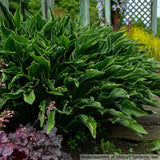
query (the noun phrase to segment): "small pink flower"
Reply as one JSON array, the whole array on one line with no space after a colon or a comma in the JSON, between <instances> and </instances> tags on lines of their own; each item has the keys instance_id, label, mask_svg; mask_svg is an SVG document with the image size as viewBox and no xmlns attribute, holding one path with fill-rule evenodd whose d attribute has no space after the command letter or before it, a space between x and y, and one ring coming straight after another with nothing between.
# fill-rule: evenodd
<instances>
[{"instance_id":1,"label":"small pink flower","mask_svg":"<svg viewBox=\"0 0 160 160\"><path fill-rule=\"evenodd\" d=\"M40 117L41 120L43 120L43 117Z\"/></svg>"}]
</instances>

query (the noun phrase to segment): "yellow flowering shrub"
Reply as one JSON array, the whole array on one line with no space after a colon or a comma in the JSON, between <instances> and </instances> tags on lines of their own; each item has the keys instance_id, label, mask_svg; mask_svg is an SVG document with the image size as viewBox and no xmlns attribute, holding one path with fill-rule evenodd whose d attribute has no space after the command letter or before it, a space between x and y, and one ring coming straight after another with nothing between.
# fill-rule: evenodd
<instances>
[{"instance_id":1,"label":"yellow flowering shrub","mask_svg":"<svg viewBox=\"0 0 160 160\"><path fill-rule=\"evenodd\" d=\"M136 41L137 42L144 44L145 44L145 46L141 46L142 49L148 49L148 54L150 57L154 57L155 59L160 61L160 40L159 38L154 36L155 35L150 34L147 32L146 32L144 28L138 27L124 27L119 30L126 30L125 34L128 34L131 39Z\"/></svg>"}]
</instances>

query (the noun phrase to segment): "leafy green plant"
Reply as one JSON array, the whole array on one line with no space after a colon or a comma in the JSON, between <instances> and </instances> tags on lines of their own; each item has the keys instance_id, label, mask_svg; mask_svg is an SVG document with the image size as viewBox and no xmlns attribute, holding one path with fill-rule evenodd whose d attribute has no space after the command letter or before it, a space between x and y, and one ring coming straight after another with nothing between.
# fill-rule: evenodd
<instances>
[{"instance_id":1,"label":"leafy green plant","mask_svg":"<svg viewBox=\"0 0 160 160\"><path fill-rule=\"evenodd\" d=\"M121 153L121 149L117 149L114 144L109 141L105 141L104 139L105 138L101 139L101 148L103 152L103 154L113 154L117 155Z\"/></svg>"},{"instance_id":2,"label":"leafy green plant","mask_svg":"<svg viewBox=\"0 0 160 160\"><path fill-rule=\"evenodd\" d=\"M159 153L160 149L160 140L158 139L156 139L150 143L151 145L150 144L151 151L155 151Z\"/></svg>"},{"instance_id":3,"label":"leafy green plant","mask_svg":"<svg viewBox=\"0 0 160 160\"><path fill-rule=\"evenodd\" d=\"M86 132L82 132L78 131L77 132L74 136L70 136L67 141L67 145L69 146L71 152L78 151L80 154L82 150L81 149L80 144L83 145L81 144L85 145L85 143L87 143L89 138L87 137L89 137L87 133Z\"/></svg>"},{"instance_id":4,"label":"leafy green plant","mask_svg":"<svg viewBox=\"0 0 160 160\"><path fill-rule=\"evenodd\" d=\"M49 20L43 19L39 11L33 16L26 12L27 20L23 21L20 12L20 8L18 8L14 15L7 11L5 7L0 3L3 13L0 30L1 32L0 56L9 67L2 69L2 83L6 83L6 87L0 86L0 105L1 109L7 108L13 110L15 114L13 124L25 124L29 122L33 124L39 116L41 128L46 122L47 126L47 134L56 125L61 132L68 133L84 125L89 129L93 137L96 138L96 129L97 125L96 121L100 123L105 122L119 123L134 130L139 134L147 134L143 127L136 122L132 117L137 117L153 113L144 108L142 104L148 104L157 107L154 103L152 89L156 89L160 81L160 75L155 73L158 69L158 63L144 55L145 51L139 51L137 43L129 41L123 36L123 32L112 32L112 27L108 26L98 27L99 23L89 26L84 26L79 22L70 21L70 17L59 17L55 19L52 12Z\"/></svg>"}]
</instances>

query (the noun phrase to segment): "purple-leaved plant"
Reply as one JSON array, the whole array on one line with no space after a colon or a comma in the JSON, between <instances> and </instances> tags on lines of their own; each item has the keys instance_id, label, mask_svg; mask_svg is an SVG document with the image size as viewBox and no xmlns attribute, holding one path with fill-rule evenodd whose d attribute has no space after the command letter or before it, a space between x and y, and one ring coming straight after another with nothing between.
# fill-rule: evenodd
<instances>
[{"instance_id":1,"label":"purple-leaved plant","mask_svg":"<svg viewBox=\"0 0 160 160\"><path fill-rule=\"evenodd\" d=\"M31 127L24 127L22 126L18 129L17 129L15 133L11 133L7 135L4 131L0 131L0 160L11 160L15 159L22 160L72 160L72 159L68 154L61 151L61 142L64 136L60 135L56 135L57 128L56 130L55 126L47 136L46 132L46 128L45 125L42 131L36 131L36 129Z\"/></svg>"}]
</instances>

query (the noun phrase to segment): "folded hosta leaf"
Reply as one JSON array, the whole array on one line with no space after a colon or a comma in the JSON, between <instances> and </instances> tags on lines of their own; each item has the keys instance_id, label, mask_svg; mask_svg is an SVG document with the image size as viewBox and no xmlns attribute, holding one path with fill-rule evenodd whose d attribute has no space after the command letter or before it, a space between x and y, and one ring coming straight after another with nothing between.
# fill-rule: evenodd
<instances>
[{"instance_id":1,"label":"folded hosta leaf","mask_svg":"<svg viewBox=\"0 0 160 160\"><path fill-rule=\"evenodd\" d=\"M118 84L113 82L107 81L101 81L101 83L99 85L100 89L103 90L107 90L117 88L123 86L123 84Z\"/></svg>"},{"instance_id":2,"label":"folded hosta leaf","mask_svg":"<svg viewBox=\"0 0 160 160\"><path fill-rule=\"evenodd\" d=\"M50 63L45 57L41 56L36 56L33 52L31 53L30 54L30 55L36 62L40 64L40 66L44 67L45 70L46 68L46 72L48 72L50 68Z\"/></svg>"},{"instance_id":3,"label":"folded hosta leaf","mask_svg":"<svg viewBox=\"0 0 160 160\"><path fill-rule=\"evenodd\" d=\"M26 84L28 80L29 82L30 79L28 75L24 74L23 75L20 71L18 74L14 76L10 83L8 85L8 89L11 89L14 84L17 80L21 79L25 80Z\"/></svg>"},{"instance_id":4,"label":"folded hosta leaf","mask_svg":"<svg viewBox=\"0 0 160 160\"><path fill-rule=\"evenodd\" d=\"M54 110L49 113L47 112L48 121L47 122L47 134L49 134L49 133L55 125L55 115L56 111Z\"/></svg>"},{"instance_id":5,"label":"folded hosta leaf","mask_svg":"<svg viewBox=\"0 0 160 160\"><path fill-rule=\"evenodd\" d=\"M137 107L134 103L128 100L124 100L119 106L121 111L127 115L130 116L138 117L147 115L147 113L141 109Z\"/></svg>"},{"instance_id":6,"label":"folded hosta leaf","mask_svg":"<svg viewBox=\"0 0 160 160\"><path fill-rule=\"evenodd\" d=\"M114 116L114 118L109 118L109 119L112 123L115 122L113 123L118 123L122 124L122 125L127 127L133 130L139 134L139 135L143 134L147 134L146 130L140 125L136 122L137 121L131 118L131 117L126 115L119 111L117 111L114 109L106 109L100 113L103 115L104 115L108 113Z\"/></svg>"},{"instance_id":7,"label":"folded hosta leaf","mask_svg":"<svg viewBox=\"0 0 160 160\"><path fill-rule=\"evenodd\" d=\"M79 77L79 82L82 83L87 80L91 79L95 79L98 78L104 74L104 72L100 71L99 71L96 69L87 69L89 70L85 70L87 71Z\"/></svg>"},{"instance_id":8,"label":"folded hosta leaf","mask_svg":"<svg viewBox=\"0 0 160 160\"><path fill-rule=\"evenodd\" d=\"M134 66L130 67L126 67L126 69L120 68L122 69L117 70L114 74L113 72L113 76L115 76L117 78L124 78L128 77L133 74L134 74L135 69L136 71L137 66Z\"/></svg>"},{"instance_id":9,"label":"folded hosta leaf","mask_svg":"<svg viewBox=\"0 0 160 160\"><path fill-rule=\"evenodd\" d=\"M44 102L43 100L39 106L40 110L40 111L38 116L40 121L40 126L43 127L44 122L45 118L45 114L46 104L46 100L44 100Z\"/></svg>"},{"instance_id":10,"label":"folded hosta leaf","mask_svg":"<svg viewBox=\"0 0 160 160\"><path fill-rule=\"evenodd\" d=\"M10 99L15 99L20 98L23 92L23 89L21 88L19 89L15 92L5 93L1 94L3 98L4 97Z\"/></svg>"},{"instance_id":11,"label":"folded hosta leaf","mask_svg":"<svg viewBox=\"0 0 160 160\"><path fill-rule=\"evenodd\" d=\"M86 124L86 126L90 131L94 139L95 137L96 139L96 132L97 124L93 117L89 117L83 114L81 114L75 117L77 120L78 121L84 123L85 126Z\"/></svg>"},{"instance_id":12,"label":"folded hosta leaf","mask_svg":"<svg viewBox=\"0 0 160 160\"><path fill-rule=\"evenodd\" d=\"M40 64L34 61L33 61L29 67L27 69L28 71L28 75L32 77L39 78L40 73L41 75L40 68Z\"/></svg>"},{"instance_id":13,"label":"folded hosta leaf","mask_svg":"<svg viewBox=\"0 0 160 160\"><path fill-rule=\"evenodd\" d=\"M81 109L83 109L87 107L95 108L96 109L101 109L99 110L103 109L103 108L100 102L96 102L94 99L94 97L89 97L91 98L82 98L78 99L73 102L75 105L75 107L77 107Z\"/></svg>"},{"instance_id":14,"label":"folded hosta leaf","mask_svg":"<svg viewBox=\"0 0 160 160\"><path fill-rule=\"evenodd\" d=\"M78 86L79 88L79 83L77 79L70 77L68 77L64 79L64 85L66 86L73 82L77 88Z\"/></svg>"},{"instance_id":15,"label":"folded hosta leaf","mask_svg":"<svg viewBox=\"0 0 160 160\"><path fill-rule=\"evenodd\" d=\"M111 95L110 95L112 99L121 98L129 98L128 92L122 88L115 88L111 91Z\"/></svg>"},{"instance_id":16,"label":"folded hosta leaf","mask_svg":"<svg viewBox=\"0 0 160 160\"><path fill-rule=\"evenodd\" d=\"M63 34L60 38L61 42L61 45L65 47L67 47L70 43L69 39L64 35Z\"/></svg>"},{"instance_id":17,"label":"folded hosta leaf","mask_svg":"<svg viewBox=\"0 0 160 160\"><path fill-rule=\"evenodd\" d=\"M13 18L14 20L14 24L17 29L19 29L21 26L21 6L19 6L16 11Z\"/></svg>"},{"instance_id":18,"label":"folded hosta leaf","mask_svg":"<svg viewBox=\"0 0 160 160\"><path fill-rule=\"evenodd\" d=\"M13 29L13 17L12 13L8 11L8 10L2 2L0 2L0 7L3 14L7 21L10 28Z\"/></svg>"},{"instance_id":19,"label":"folded hosta leaf","mask_svg":"<svg viewBox=\"0 0 160 160\"><path fill-rule=\"evenodd\" d=\"M19 36L11 35L9 36L13 39L11 40L14 40L14 42L19 44L23 46L27 46L29 43L29 42L28 38L27 38L23 36Z\"/></svg>"},{"instance_id":20,"label":"folded hosta leaf","mask_svg":"<svg viewBox=\"0 0 160 160\"><path fill-rule=\"evenodd\" d=\"M10 35L12 31L9 29L4 25L4 20L3 22L1 18L1 28L2 38L3 40L7 39L9 35Z\"/></svg>"},{"instance_id":21,"label":"folded hosta leaf","mask_svg":"<svg viewBox=\"0 0 160 160\"><path fill-rule=\"evenodd\" d=\"M9 35L8 37L5 41L4 44L3 49L11 52L15 52L16 51L15 46L15 44L13 40Z\"/></svg>"},{"instance_id":22,"label":"folded hosta leaf","mask_svg":"<svg viewBox=\"0 0 160 160\"><path fill-rule=\"evenodd\" d=\"M28 89L30 90L25 90L23 94L23 98L25 102L31 105L32 105L35 100L36 96L35 98L34 90Z\"/></svg>"},{"instance_id":23,"label":"folded hosta leaf","mask_svg":"<svg viewBox=\"0 0 160 160\"><path fill-rule=\"evenodd\" d=\"M56 88L54 86L54 82L48 81L50 82L47 82L43 85L46 89L47 92L51 94L62 96L63 96L63 93L66 92L67 92L67 88L65 86L61 86Z\"/></svg>"},{"instance_id":24,"label":"folded hosta leaf","mask_svg":"<svg viewBox=\"0 0 160 160\"><path fill-rule=\"evenodd\" d=\"M101 70L103 70L112 64L113 64L115 60L114 61L114 57L110 56L112 57L108 57L102 61L99 62L92 66L91 68Z\"/></svg>"}]
</instances>

